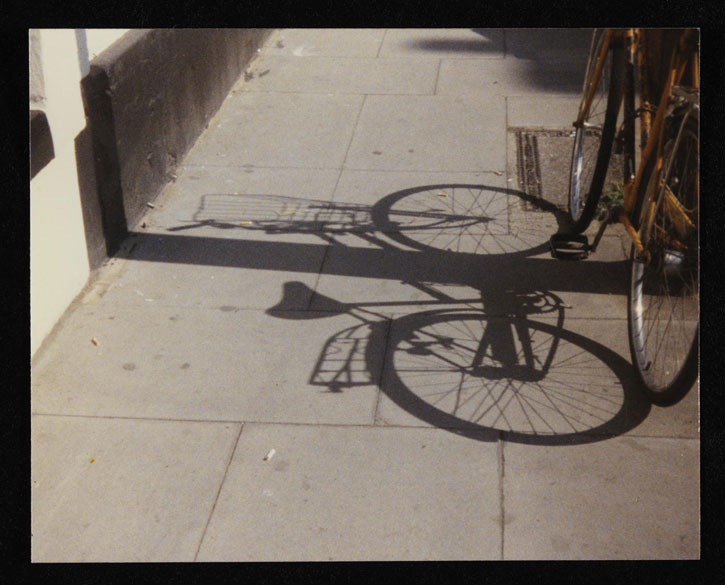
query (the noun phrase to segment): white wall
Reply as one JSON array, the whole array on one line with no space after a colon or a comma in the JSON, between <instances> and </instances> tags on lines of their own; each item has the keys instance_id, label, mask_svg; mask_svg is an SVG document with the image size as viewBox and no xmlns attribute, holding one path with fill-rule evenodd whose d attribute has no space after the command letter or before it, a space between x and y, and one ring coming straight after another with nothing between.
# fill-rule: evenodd
<instances>
[{"instance_id":1,"label":"white wall","mask_svg":"<svg viewBox=\"0 0 725 585\"><path fill-rule=\"evenodd\" d=\"M87 254L76 165L74 139L86 126L80 87L81 76L88 72L88 62L123 35L128 29L37 29L30 32L30 81L31 109L44 109L49 123L56 157L30 181L30 260L31 282L31 355L35 354L40 344L87 282L90 273Z\"/></svg>"}]
</instances>

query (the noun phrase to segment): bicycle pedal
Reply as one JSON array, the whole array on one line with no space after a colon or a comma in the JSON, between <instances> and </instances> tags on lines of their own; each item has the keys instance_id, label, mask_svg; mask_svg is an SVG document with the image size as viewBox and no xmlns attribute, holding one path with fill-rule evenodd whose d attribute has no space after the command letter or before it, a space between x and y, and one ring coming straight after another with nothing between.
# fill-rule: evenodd
<instances>
[{"instance_id":1,"label":"bicycle pedal","mask_svg":"<svg viewBox=\"0 0 725 585\"><path fill-rule=\"evenodd\" d=\"M587 237L579 234L564 234L558 233L551 236L549 241L552 257L561 260L581 260L587 258L590 250Z\"/></svg>"}]
</instances>

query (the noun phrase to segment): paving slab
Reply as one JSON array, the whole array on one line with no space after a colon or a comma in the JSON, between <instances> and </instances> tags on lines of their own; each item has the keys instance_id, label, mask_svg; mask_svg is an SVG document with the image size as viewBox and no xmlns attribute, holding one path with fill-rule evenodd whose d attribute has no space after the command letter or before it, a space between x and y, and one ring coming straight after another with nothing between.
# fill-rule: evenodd
<instances>
[{"instance_id":1,"label":"paving slab","mask_svg":"<svg viewBox=\"0 0 725 585\"><path fill-rule=\"evenodd\" d=\"M293 278L314 288L328 243L324 240L307 235L283 234L272 239L258 230L247 230L239 233L208 226L204 226L175 233L138 234L134 239L137 246L129 254L123 274L103 290L106 304L117 303L121 306L133 307L150 306L217 308L223 306L230 306L236 309L265 309L277 301L283 284ZM304 310L309 306L309 296L287 297L284 308Z\"/></svg>"},{"instance_id":2,"label":"paving slab","mask_svg":"<svg viewBox=\"0 0 725 585\"><path fill-rule=\"evenodd\" d=\"M251 164L255 166L299 168L341 168L363 100L360 95L239 92L226 99L213 123L190 151L183 163L191 165L242 166Z\"/></svg>"},{"instance_id":3,"label":"paving slab","mask_svg":"<svg viewBox=\"0 0 725 585\"><path fill-rule=\"evenodd\" d=\"M434 429L394 429L316 426L287 426L246 424L197 558L201 561L493 560L500 559L500 506L496 443L482 444L471 442Z\"/></svg>"},{"instance_id":4,"label":"paving slab","mask_svg":"<svg viewBox=\"0 0 725 585\"><path fill-rule=\"evenodd\" d=\"M332 205L347 206L358 206L369 213L369 221L359 223L370 230L387 234L400 234L399 243L403 246L421 250L428 247L439 250L449 249L444 244L454 239L453 248L458 251L475 251L475 242L487 232L502 234L508 229L509 195L504 174L491 172L468 173L406 171L368 171L346 170L341 173Z\"/></svg>"},{"instance_id":5,"label":"paving slab","mask_svg":"<svg viewBox=\"0 0 725 585\"><path fill-rule=\"evenodd\" d=\"M510 96L551 95L580 95L586 63L568 60L547 61L508 59L501 60L483 59L442 59L435 93L441 95L477 94Z\"/></svg>"},{"instance_id":6,"label":"paving slab","mask_svg":"<svg viewBox=\"0 0 725 585\"><path fill-rule=\"evenodd\" d=\"M504 445L504 500L505 504L504 558L508 560L631 560L698 559L700 554L699 531L699 441L653 438L618 437L607 442L548 449L508 443Z\"/></svg>"},{"instance_id":7,"label":"paving slab","mask_svg":"<svg viewBox=\"0 0 725 585\"><path fill-rule=\"evenodd\" d=\"M244 232L242 228L251 226L241 223L255 219L264 212L263 219L286 218L278 214L284 212L284 207L276 203L279 197L304 200L317 205L332 199L340 171L333 169L258 168L251 164L240 167L224 166L189 165L180 168L176 180L168 185L144 218L145 232L164 231L184 232L186 228L203 223L239 228L237 232ZM225 204L224 208L209 206L225 196L234 204ZM267 199L267 205L261 205Z\"/></svg>"},{"instance_id":8,"label":"paving slab","mask_svg":"<svg viewBox=\"0 0 725 585\"><path fill-rule=\"evenodd\" d=\"M505 154L499 146L505 138L505 104L503 98L485 98L466 96L397 96L371 95L366 98L345 163L344 169L375 170L472 172L505 170Z\"/></svg>"},{"instance_id":9,"label":"paving slab","mask_svg":"<svg viewBox=\"0 0 725 585\"><path fill-rule=\"evenodd\" d=\"M456 273L445 282L433 275L438 273L438 264L417 251L400 249L394 242L381 235L369 240L365 233L335 236L336 244L331 246L326 256L310 307L316 311L330 305L329 298L352 307L359 305L366 311L372 311L373 315L388 315L398 310L401 305L411 304L413 310L418 310L427 303L436 301L439 296L446 295L454 299L477 299L476 290L462 282L464 275L458 272L459 281L455 280Z\"/></svg>"},{"instance_id":10,"label":"paving slab","mask_svg":"<svg viewBox=\"0 0 725 585\"><path fill-rule=\"evenodd\" d=\"M582 64L582 72L585 67L590 47L593 29L585 28L508 28L504 31L506 46L506 57L525 60L530 60L554 64L564 61Z\"/></svg>"},{"instance_id":11,"label":"paving slab","mask_svg":"<svg viewBox=\"0 0 725 585\"><path fill-rule=\"evenodd\" d=\"M315 29L313 35L309 29L279 29L274 31L265 43L260 52L265 55L292 55L297 57L314 56L339 57L376 57L379 53L382 41L386 33L386 29L378 29L330 28L328 29Z\"/></svg>"},{"instance_id":12,"label":"paving slab","mask_svg":"<svg viewBox=\"0 0 725 585\"><path fill-rule=\"evenodd\" d=\"M353 316L345 315L280 312L273 314L223 305L214 309L165 306L122 307L115 303L102 301L80 307L57 336L57 349L39 359L32 376L31 406L34 413L218 421L263 421L318 424L372 424L377 399L380 367L384 348ZM339 376L353 375L349 391L341 394L329 388L337 367L343 369ZM329 356L331 347L345 347L347 362Z\"/></svg>"},{"instance_id":13,"label":"paving slab","mask_svg":"<svg viewBox=\"0 0 725 585\"><path fill-rule=\"evenodd\" d=\"M387 29L379 54L382 57L404 57L420 59L432 59L451 58L464 59L468 58L479 59L483 57L491 59L501 59L504 55L504 29L424 29L402 28L402 29Z\"/></svg>"},{"instance_id":14,"label":"paving slab","mask_svg":"<svg viewBox=\"0 0 725 585\"><path fill-rule=\"evenodd\" d=\"M32 562L188 562L194 559L240 430L240 424L50 416L31 416L32 461L31 505Z\"/></svg>"},{"instance_id":15,"label":"paving slab","mask_svg":"<svg viewBox=\"0 0 725 585\"><path fill-rule=\"evenodd\" d=\"M535 97L522 95L507 98L507 123L511 127L548 128L563 129L571 128L580 104L580 96L565 97L555 96L549 97L545 100Z\"/></svg>"},{"instance_id":16,"label":"paving slab","mask_svg":"<svg viewBox=\"0 0 725 585\"><path fill-rule=\"evenodd\" d=\"M323 93L332 92L339 94L430 94L434 93L438 68L437 61L412 62L409 60L388 58L384 59L352 57L339 58L331 57L301 57L263 54L257 58L247 72L247 79L242 86L242 91L257 92L277 91L282 92Z\"/></svg>"},{"instance_id":17,"label":"paving slab","mask_svg":"<svg viewBox=\"0 0 725 585\"><path fill-rule=\"evenodd\" d=\"M308 169L273 169L201 167L190 166L182 169L176 182L168 187L156 203L155 207L136 228L129 251L121 261L125 263L124 276L111 283L103 283L108 299L123 305L154 303L158 305L219 307L226 306L267 309L276 297L284 283L294 277L313 289L329 242L317 231L324 225L318 220L333 193L339 171ZM310 299L310 295L288 299L287 309L306 309Z\"/></svg>"},{"instance_id":18,"label":"paving slab","mask_svg":"<svg viewBox=\"0 0 725 585\"><path fill-rule=\"evenodd\" d=\"M635 436L650 437L664 437L700 440L700 384L698 379L688 393L677 405L665 407L653 406L645 419L633 430L628 433Z\"/></svg>"}]
</instances>

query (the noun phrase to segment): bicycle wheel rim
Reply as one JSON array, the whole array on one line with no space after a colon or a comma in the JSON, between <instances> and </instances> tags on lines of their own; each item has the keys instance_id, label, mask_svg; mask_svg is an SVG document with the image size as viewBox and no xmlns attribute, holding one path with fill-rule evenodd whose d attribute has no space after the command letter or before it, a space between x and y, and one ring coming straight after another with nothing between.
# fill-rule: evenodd
<instances>
[{"instance_id":1,"label":"bicycle wheel rim","mask_svg":"<svg viewBox=\"0 0 725 585\"><path fill-rule=\"evenodd\" d=\"M622 88L623 54L621 46L613 45L608 52L588 111L575 133L570 173L569 192L569 213L576 232L584 231L593 218L608 170L615 130ZM596 59L590 59L580 109L583 107L596 64ZM598 39L594 38L594 55L598 55L605 36L601 35Z\"/></svg>"},{"instance_id":2,"label":"bicycle wheel rim","mask_svg":"<svg viewBox=\"0 0 725 585\"><path fill-rule=\"evenodd\" d=\"M640 235L651 258L647 261L633 252L630 287L630 338L633 362L647 394L656 404L672 404L684 396L695 381L697 373L699 322L699 274L698 209L699 205L698 174L698 137L696 120L690 118L674 142L667 144L663 161L664 177L658 195L654 219L649 226L641 221ZM675 226L663 202L666 188L670 190L684 208L693 223L686 234ZM658 176L653 176L650 181L658 181ZM684 243L684 248L674 244Z\"/></svg>"}]
</instances>

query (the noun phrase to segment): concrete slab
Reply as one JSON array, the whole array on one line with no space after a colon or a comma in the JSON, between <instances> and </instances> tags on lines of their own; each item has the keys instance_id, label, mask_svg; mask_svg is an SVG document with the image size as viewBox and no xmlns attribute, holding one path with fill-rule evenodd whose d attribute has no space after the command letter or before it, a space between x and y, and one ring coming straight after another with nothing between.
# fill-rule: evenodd
<instances>
[{"instance_id":1,"label":"concrete slab","mask_svg":"<svg viewBox=\"0 0 725 585\"><path fill-rule=\"evenodd\" d=\"M602 443L575 446L564 449L533 449L527 445L504 444L504 498L506 514L504 538L504 559L535 559L598 560L699 559L699 441L688 440L622 437Z\"/></svg>"},{"instance_id":2,"label":"concrete slab","mask_svg":"<svg viewBox=\"0 0 725 585\"><path fill-rule=\"evenodd\" d=\"M271 237L262 231L239 227L239 232L205 226L174 233L140 235L136 237L138 245L132 252L121 277L105 287L103 301L107 304L116 303L120 306L135 307L217 308L221 306L230 306L236 309L265 309L276 302L284 283L293 278L314 288L328 245L327 241L308 235L284 234ZM297 296L287 299L284 308L303 310L309 306L309 296Z\"/></svg>"},{"instance_id":3,"label":"concrete slab","mask_svg":"<svg viewBox=\"0 0 725 585\"><path fill-rule=\"evenodd\" d=\"M395 242L383 236L376 236L371 240L363 233L337 236L326 256L310 307L314 310L321 310L330 305L330 299L347 304L350 308L360 304L365 311L372 311L373 315L390 315L407 305L410 310L420 310L421 306L437 300L441 295L469 300L478 298L476 290L465 284L465 274L453 270L445 280L438 279L438 263L426 259L425 255L417 251L408 251L397 247Z\"/></svg>"},{"instance_id":4,"label":"concrete slab","mask_svg":"<svg viewBox=\"0 0 725 585\"><path fill-rule=\"evenodd\" d=\"M386 29L377 29L331 28L329 29L314 29L314 33L309 29L279 29L274 31L263 47L261 53L265 55L291 55L297 57L314 56L337 57L377 57Z\"/></svg>"},{"instance_id":5,"label":"concrete slab","mask_svg":"<svg viewBox=\"0 0 725 585\"><path fill-rule=\"evenodd\" d=\"M506 227L509 200L506 180L502 173L471 173L380 171L353 171L342 171L334 196L333 207L357 206L368 213L368 222L359 221L360 230L401 234L397 240L402 246L418 249L430 247L441 250L449 249L444 244L455 240L451 245L456 250L474 252L476 248L475 242L486 233L503 234Z\"/></svg>"},{"instance_id":6,"label":"concrete slab","mask_svg":"<svg viewBox=\"0 0 725 585\"><path fill-rule=\"evenodd\" d=\"M105 284L101 294L108 294L106 301L135 306L151 303L169 306L268 308L286 281L294 278L314 288L328 243L320 234L310 233L322 228L319 218L333 192L339 171L307 169L272 169L188 166L183 169L175 183L168 186L163 195L137 228L129 246L123 277ZM310 296L289 298L286 309L307 309Z\"/></svg>"},{"instance_id":7,"label":"concrete slab","mask_svg":"<svg viewBox=\"0 0 725 585\"><path fill-rule=\"evenodd\" d=\"M645 420L629 433L634 436L651 437L662 437L692 439L700 440L700 387L698 379L687 395L678 403L672 406L666 407L653 406Z\"/></svg>"},{"instance_id":8,"label":"concrete slab","mask_svg":"<svg viewBox=\"0 0 725 585\"><path fill-rule=\"evenodd\" d=\"M308 57L303 58L292 56L261 55L248 70L242 90L250 92L260 91L265 92L271 91L313 93L364 94L433 94L438 70L438 63L434 61L413 62L403 59Z\"/></svg>"},{"instance_id":9,"label":"concrete slab","mask_svg":"<svg viewBox=\"0 0 725 585\"><path fill-rule=\"evenodd\" d=\"M148 231L159 231L154 228L170 228L180 233L184 232L183 228L199 224L202 217L204 221L213 220L220 224L232 223L240 227L239 223L252 219L265 211L271 217L279 217L275 212L282 209L274 204L278 196L317 202L331 200L339 174L339 170L280 168L257 168L251 165L241 167L223 166L190 165L180 168L176 182L169 184L144 219ZM212 214L219 209L209 209L204 207L205 202L230 194L237 203L217 217ZM259 207L260 202L269 199L269 205Z\"/></svg>"},{"instance_id":10,"label":"concrete slab","mask_svg":"<svg viewBox=\"0 0 725 585\"><path fill-rule=\"evenodd\" d=\"M507 99L507 122L509 127L570 129L576 117L580 101L580 96L566 97L550 97L546 99L529 96L513 96Z\"/></svg>"},{"instance_id":11,"label":"concrete slab","mask_svg":"<svg viewBox=\"0 0 725 585\"><path fill-rule=\"evenodd\" d=\"M583 63L582 68L582 75L588 56L593 29L583 28L507 28L504 32L506 47L506 57L525 60L530 60L553 63L562 61Z\"/></svg>"},{"instance_id":12,"label":"concrete slab","mask_svg":"<svg viewBox=\"0 0 725 585\"><path fill-rule=\"evenodd\" d=\"M353 132L363 99L360 95L344 95L242 92L230 95L222 106L214 122L191 150L183 162L188 165L245 166L307 168L341 168Z\"/></svg>"},{"instance_id":13,"label":"concrete slab","mask_svg":"<svg viewBox=\"0 0 725 585\"><path fill-rule=\"evenodd\" d=\"M224 304L216 309L192 309L188 307L121 307L115 302L80 307L57 337L55 350L41 357L33 371L31 400L33 413L217 421L263 421L318 424L371 424L378 393L376 373L385 348L363 328L356 328L361 323L348 315L277 313L273 317L261 311L244 311ZM330 392L331 368L325 349L337 343L349 350L349 360L339 365L356 371L348 392ZM276 302L277 295L270 295L270 304Z\"/></svg>"},{"instance_id":14,"label":"concrete slab","mask_svg":"<svg viewBox=\"0 0 725 585\"><path fill-rule=\"evenodd\" d=\"M345 169L469 172L505 170L505 153L498 147L505 139L505 106L503 98L481 98L477 96L393 96L374 95L366 98L345 163Z\"/></svg>"},{"instance_id":15,"label":"concrete slab","mask_svg":"<svg viewBox=\"0 0 725 585\"><path fill-rule=\"evenodd\" d=\"M240 424L47 416L31 416L32 455L31 460L32 485L31 502L32 562L188 562L193 561L240 430Z\"/></svg>"},{"instance_id":16,"label":"concrete slab","mask_svg":"<svg viewBox=\"0 0 725 585\"><path fill-rule=\"evenodd\" d=\"M446 171L437 172L415 171L375 171L343 170L335 190L334 201L337 202L365 204L371 206L388 197L401 191L419 188L422 192L427 186L446 185L478 185L501 189L505 187L505 178L492 172L478 172L462 173Z\"/></svg>"},{"instance_id":17,"label":"concrete slab","mask_svg":"<svg viewBox=\"0 0 725 585\"><path fill-rule=\"evenodd\" d=\"M482 445L431 429L411 430L349 427L253 425L245 426L199 553L199 561L456 560L492 560L500 558L500 509L496 443ZM274 448L273 458L263 460Z\"/></svg>"},{"instance_id":18,"label":"concrete slab","mask_svg":"<svg viewBox=\"0 0 725 585\"><path fill-rule=\"evenodd\" d=\"M504 57L504 29L421 29L403 28L403 29L387 29L379 54L380 57L404 57L420 59L428 59L455 58L459 59L474 58L482 58L499 59Z\"/></svg>"},{"instance_id":19,"label":"concrete slab","mask_svg":"<svg viewBox=\"0 0 725 585\"><path fill-rule=\"evenodd\" d=\"M507 59L503 60L445 59L441 61L439 77L435 93L440 95L479 94L484 95L519 96L539 94L544 95L580 95L586 66L586 59L582 65L581 60L571 61L560 60L552 61L522 60Z\"/></svg>"}]
</instances>

